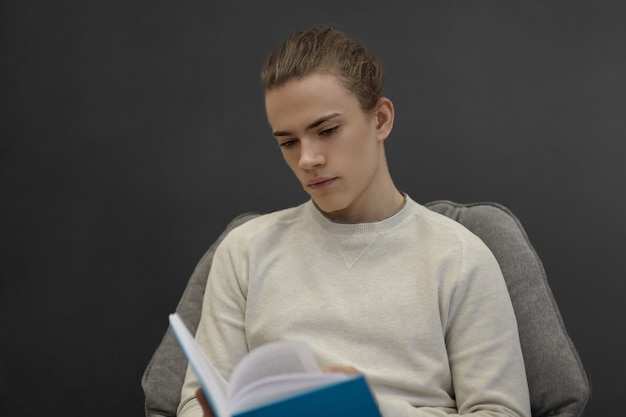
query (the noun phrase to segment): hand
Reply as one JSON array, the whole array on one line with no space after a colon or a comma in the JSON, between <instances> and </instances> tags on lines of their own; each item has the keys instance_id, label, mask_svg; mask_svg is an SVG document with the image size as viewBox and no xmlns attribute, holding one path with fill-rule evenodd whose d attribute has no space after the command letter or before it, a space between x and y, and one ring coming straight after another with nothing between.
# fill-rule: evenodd
<instances>
[{"instance_id":1,"label":"hand","mask_svg":"<svg viewBox=\"0 0 626 417\"><path fill-rule=\"evenodd\" d=\"M323 373L334 372L338 372L353 376L359 375L363 374L358 370L351 366L327 366L322 369ZM365 380L371 392L373 392L370 385L366 377ZM374 394L374 400L378 406L378 400Z\"/></svg>"},{"instance_id":2,"label":"hand","mask_svg":"<svg viewBox=\"0 0 626 417\"><path fill-rule=\"evenodd\" d=\"M196 391L196 397L202 408L204 417L215 417L210 405L207 400L201 388Z\"/></svg>"},{"instance_id":3,"label":"hand","mask_svg":"<svg viewBox=\"0 0 626 417\"><path fill-rule=\"evenodd\" d=\"M343 373L347 375L358 375L362 373L355 368L350 366L328 366L321 369L325 373L334 372L338 372Z\"/></svg>"}]
</instances>

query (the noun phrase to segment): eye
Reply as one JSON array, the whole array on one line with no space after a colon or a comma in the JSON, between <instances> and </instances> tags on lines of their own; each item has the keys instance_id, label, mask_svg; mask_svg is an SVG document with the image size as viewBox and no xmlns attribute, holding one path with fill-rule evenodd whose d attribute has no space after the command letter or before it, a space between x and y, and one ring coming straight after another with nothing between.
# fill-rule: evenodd
<instances>
[{"instance_id":1,"label":"eye","mask_svg":"<svg viewBox=\"0 0 626 417\"><path fill-rule=\"evenodd\" d=\"M321 131L320 134L322 136L330 136L332 135L338 130L339 126L335 126Z\"/></svg>"},{"instance_id":2,"label":"eye","mask_svg":"<svg viewBox=\"0 0 626 417\"><path fill-rule=\"evenodd\" d=\"M279 146L283 148L289 148L293 146L297 143L297 139L289 139L291 140L287 140L280 143Z\"/></svg>"}]
</instances>

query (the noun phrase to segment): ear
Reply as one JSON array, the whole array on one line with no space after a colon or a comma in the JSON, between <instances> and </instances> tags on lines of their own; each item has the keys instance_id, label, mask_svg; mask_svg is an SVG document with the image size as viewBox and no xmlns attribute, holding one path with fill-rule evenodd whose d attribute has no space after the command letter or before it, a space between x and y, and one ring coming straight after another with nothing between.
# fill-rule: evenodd
<instances>
[{"instance_id":1,"label":"ear","mask_svg":"<svg viewBox=\"0 0 626 417\"><path fill-rule=\"evenodd\" d=\"M388 137L392 130L393 126L395 113L394 106L391 100L385 97L381 97L378 102L375 109L376 123L376 128L378 140L382 142Z\"/></svg>"}]
</instances>

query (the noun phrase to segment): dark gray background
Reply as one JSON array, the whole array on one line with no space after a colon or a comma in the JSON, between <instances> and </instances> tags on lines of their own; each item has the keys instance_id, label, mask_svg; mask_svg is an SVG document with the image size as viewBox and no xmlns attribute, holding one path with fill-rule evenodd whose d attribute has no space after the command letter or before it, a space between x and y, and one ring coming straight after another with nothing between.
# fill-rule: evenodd
<instances>
[{"instance_id":1,"label":"dark gray background","mask_svg":"<svg viewBox=\"0 0 626 417\"><path fill-rule=\"evenodd\" d=\"M391 169L398 186L420 202L443 198L462 202L497 201L511 208L522 220L545 265L564 319L594 384L594 396L585 415L615 415L623 411L625 338L623 297L624 257L626 60L625 2L581 1L299 1L5 1L0 1L0 94L3 105L0 122L0 245L0 414L9 416L62 415L142 415L143 399L139 380L198 258L232 217L244 211L270 211L303 202L306 196L282 161L265 120L258 71L267 53L293 29L326 23L340 24L382 59L388 72L387 94L397 105L396 127L387 143Z\"/></svg>"}]
</instances>

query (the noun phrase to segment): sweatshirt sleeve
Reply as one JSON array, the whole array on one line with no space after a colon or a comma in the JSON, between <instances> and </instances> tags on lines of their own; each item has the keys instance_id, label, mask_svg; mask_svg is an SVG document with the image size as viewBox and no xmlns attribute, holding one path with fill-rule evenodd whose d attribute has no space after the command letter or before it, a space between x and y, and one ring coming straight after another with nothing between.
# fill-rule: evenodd
<instances>
[{"instance_id":1,"label":"sweatshirt sleeve","mask_svg":"<svg viewBox=\"0 0 626 417\"><path fill-rule=\"evenodd\" d=\"M445 327L445 336L456 404L456 409L416 406L397 398L384 397L378 399L383 417L453 416L530 417L530 402L525 370L516 321L506 284L494 256L478 238L471 235L466 245L461 275L447 291L447 307L442 313L442 323Z\"/></svg>"},{"instance_id":2,"label":"sweatshirt sleeve","mask_svg":"<svg viewBox=\"0 0 626 417\"><path fill-rule=\"evenodd\" d=\"M195 338L222 376L227 379L235 366L248 352L244 323L247 286L247 269L244 252L240 249L246 245L237 238L237 233L230 232L216 250L208 278L203 301L202 312ZM183 386L181 390L181 399L178 410L178 415L182 417L202 417L202 411L195 396L195 392L200 386L195 374L188 365Z\"/></svg>"}]
</instances>

